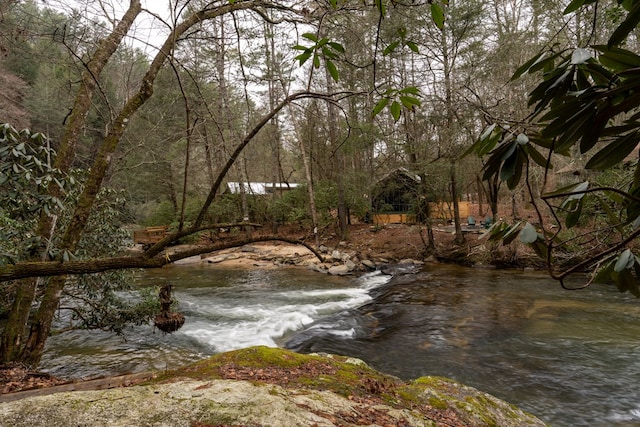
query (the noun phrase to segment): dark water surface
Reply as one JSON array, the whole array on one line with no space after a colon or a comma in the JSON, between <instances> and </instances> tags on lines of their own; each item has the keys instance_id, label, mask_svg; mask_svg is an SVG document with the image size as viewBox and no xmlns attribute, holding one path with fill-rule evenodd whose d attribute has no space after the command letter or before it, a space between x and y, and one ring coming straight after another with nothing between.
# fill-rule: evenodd
<instances>
[{"instance_id":1,"label":"dark water surface","mask_svg":"<svg viewBox=\"0 0 640 427\"><path fill-rule=\"evenodd\" d=\"M514 403L554 426L640 426L640 300L601 285L580 291L566 291L543 274L461 268L449 266L430 266L417 274L398 276L389 281L389 276L374 274L356 278L335 278L296 269L265 271L228 271L210 267L175 267L143 273L139 279L143 285L170 279L177 289L176 294L187 322L182 330L168 337L145 326L129 331L126 341L105 333L76 332L51 338L42 367L58 375L81 377L170 368L219 352L251 345L283 346L303 352L330 352L359 357L379 370L408 380L425 375L448 376Z\"/></svg>"}]
</instances>

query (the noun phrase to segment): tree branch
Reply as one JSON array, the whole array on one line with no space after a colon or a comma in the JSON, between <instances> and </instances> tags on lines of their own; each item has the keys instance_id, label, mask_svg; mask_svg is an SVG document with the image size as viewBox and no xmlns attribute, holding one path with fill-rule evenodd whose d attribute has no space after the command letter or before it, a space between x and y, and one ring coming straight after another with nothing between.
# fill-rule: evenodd
<instances>
[{"instance_id":1,"label":"tree branch","mask_svg":"<svg viewBox=\"0 0 640 427\"><path fill-rule=\"evenodd\" d=\"M149 258L146 254L138 256L130 256L62 262L58 261L34 262L23 262L5 266L0 268L0 282L34 277L57 276L79 274L89 274L120 269L145 268L158 268L182 259L226 249L237 247L252 243L271 241L278 241L303 246L313 253L323 263L324 258L315 248L303 241L276 235L265 235L251 238L237 239L226 241L219 241L212 244L192 247L171 253L162 253Z\"/></svg>"}]
</instances>

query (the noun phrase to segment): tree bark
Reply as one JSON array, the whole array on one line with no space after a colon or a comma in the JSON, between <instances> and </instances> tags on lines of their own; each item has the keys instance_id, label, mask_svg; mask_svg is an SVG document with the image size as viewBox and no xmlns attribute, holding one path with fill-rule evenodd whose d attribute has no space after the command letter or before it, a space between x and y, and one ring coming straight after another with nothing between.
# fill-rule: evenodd
<instances>
[{"instance_id":1,"label":"tree bark","mask_svg":"<svg viewBox=\"0 0 640 427\"><path fill-rule=\"evenodd\" d=\"M443 56L443 70L445 93L446 129L444 129L444 135L448 148L453 151L454 136L457 128L456 121L456 113L453 102L453 64L455 60L451 55L447 31L444 27L441 31L441 45ZM451 159L450 172L450 189L454 211L454 216L455 236L454 243L461 244L465 242L465 238L462 232L460 217L458 195L455 165L455 161ZM455 159L455 154L450 157Z\"/></svg>"},{"instance_id":2,"label":"tree bark","mask_svg":"<svg viewBox=\"0 0 640 427\"><path fill-rule=\"evenodd\" d=\"M21 362L31 366L38 366L43 353L45 344L50 332L54 314L58 308L60 298L66 282L66 274L60 276L52 277L45 289L45 292L38 310L30 325L28 337L20 356Z\"/></svg>"},{"instance_id":3,"label":"tree bark","mask_svg":"<svg viewBox=\"0 0 640 427\"><path fill-rule=\"evenodd\" d=\"M307 191L309 199L309 204L312 221L313 231L316 248L320 246L318 227L318 216L315 201L315 195L312 170L311 166L304 143L303 133L300 130L298 122L294 120L294 127L297 137L304 168L307 185ZM290 108L291 114L295 117L294 110Z\"/></svg>"},{"instance_id":4,"label":"tree bark","mask_svg":"<svg viewBox=\"0 0 640 427\"><path fill-rule=\"evenodd\" d=\"M421 180L420 185L420 190L418 196L419 217L421 216L424 218L418 218L425 223L427 230L427 251L430 253L434 253L436 248L433 230L432 221L427 188L427 177L425 173L421 173L420 176Z\"/></svg>"},{"instance_id":5,"label":"tree bark","mask_svg":"<svg viewBox=\"0 0 640 427\"><path fill-rule=\"evenodd\" d=\"M478 202L478 215L480 216L484 216L483 200L484 190L482 183L482 181L478 175L476 175L477 192Z\"/></svg>"},{"instance_id":6,"label":"tree bark","mask_svg":"<svg viewBox=\"0 0 640 427\"><path fill-rule=\"evenodd\" d=\"M37 278L31 278L26 280L22 280L22 284L17 287L16 294L12 304L8 319L3 331L0 343L0 362L5 363L20 360L20 356L22 351L22 342L25 338L27 324L32 304L35 298L37 283Z\"/></svg>"},{"instance_id":7,"label":"tree bark","mask_svg":"<svg viewBox=\"0 0 640 427\"><path fill-rule=\"evenodd\" d=\"M495 221L497 218L499 209L498 206L499 188L500 182L497 174L492 177L491 181L487 181L488 192L487 197L491 212Z\"/></svg>"}]
</instances>

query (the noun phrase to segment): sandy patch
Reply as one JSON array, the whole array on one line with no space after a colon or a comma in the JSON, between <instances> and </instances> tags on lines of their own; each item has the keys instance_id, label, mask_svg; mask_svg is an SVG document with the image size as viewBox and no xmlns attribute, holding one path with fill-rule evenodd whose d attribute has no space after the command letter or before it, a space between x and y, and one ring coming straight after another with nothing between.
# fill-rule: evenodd
<instances>
[{"instance_id":1,"label":"sandy patch","mask_svg":"<svg viewBox=\"0 0 640 427\"><path fill-rule=\"evenodd\" d=\"M303 246L299 245L264 243L257 243L235 248L227 249L215 252L216 253L202 255L201 262L228 268L279 268L283 266L303 266L320 263L313 253Z\"/></svg>"}]
</instances>

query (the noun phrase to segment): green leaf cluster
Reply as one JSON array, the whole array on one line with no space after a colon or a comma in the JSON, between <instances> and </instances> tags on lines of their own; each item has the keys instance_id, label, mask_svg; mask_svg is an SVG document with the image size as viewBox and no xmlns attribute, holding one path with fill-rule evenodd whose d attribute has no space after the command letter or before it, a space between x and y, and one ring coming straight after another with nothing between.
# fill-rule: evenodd
<instances>
[{"instance_id":1,"label":"green leaf cluster","mask_svg":"<svg viewBox=\"0 0 640 427\"><path fill-rule=\"evenodd\" d=\"M540 166L547 168L554 168L548 158L543 155L535 145L545 148L546 144L540 138L528 135L522 131L494 123L487 127L473 145L463 153L463 157L473 153L481 157L488 156L483 169L483 180L489 180L495 175L499 175L500 179L506 183L510 189L515 188L520 181L524 170L529 163L530 159Z\"/></svg>"},{"instance_id":2,"label":"green leaf cluster","mask_svg":"<svg viewBox=\"0 0 640 427\"><path fill-rule=\"evenodd\" d=\"M532 223L520 221L513 224L509 224L503 221L498 221L491 226L485 233L489 242L500 242L504 245L511 245L518 237L520 242L527 245L533 249L539 257L546 258L548 254L548 246L546 242L544 234L540 233Z\"/></svg>"},{"instance_id":3,"label":"green leaf cluster","mask_svg":"<svg viewBox=\"0 0 640 427\"><path fill-rule=\"evenodd\" d=\"M302 52L293 59L298 61L300 66L304 65L311 58L314 68L319 68L321 64L321 58L324 62L326 68L333 80L337 82L339 79L339 73L334 61L338 59L345 51L344 47L340 43L333 41L326 37L320 39L315 33L305 33L301 36L311 42L312 44L308 46L298 44L292 48Z\"/></svg>"},{"instance_id":4,"label":"green leaf cluster","mask_svg":"<svg viewBox=\"0 0 640 427\"><path fill-rule=\"evenodd\" d=\"M524 170L532 161L549 170L555 155L571 156L578 152L587 159L585 169L605 171L621 167L640 144L640 55L624 46L628 37L635 32L640 22L640 2L625 0L616 1L626 12L606 44L583 46L571 49L557 49L558 45L550 46L527 61L514 72L512 80L528 75L539 75L539 83L529 92L529 106L533 109L529 122L516 129L495 123L487 127L477 141L465 154L473 153L485 158L483 179L488 180L498 177L513 189L522 179ZM640 224L640 166L636 158L633 182L622 182L600 188L587 181L573 184L542 196L567 229L575 228L584 219L589 220L590 227L596 227L591 233L598 232L593 212L598 212L600 224L608 235L616 234L616 238L605 241L619 255L600 270L598 280L615 282L621 291L629 291L640 297L636 281L640 270L637 258L625 246L638 231ZM545 255L540 245L541 238L547 241L546 247L553 248L550 236L539 235L535 239L531 227L523 226L520 239L529 245L540 255ZM564 9L565 14L573 13L598 0L572 0ZM494 230L493 239L513 239L514 230L505 226ZM600 249L589 261L594 263L610 252ZM550 201L558 199L561 203L551 206Z\"/></svg>"},{"instance_id":5,"label":"green leaf cluster","mask_svg":"<svg viewBox=\"0 0 640 427\"><path fill-rule=\"evenodd\" d=\"M629 292L636 297L640 299L640 260L630 249L626 249L617 256L608 261L596 274L594 280L595 283L609 284L611 283L615 284L620 292Z\"/></svg>"},{"instance_id":6,"label":"green leaf cluster","mask_svg":"<svg viewBox=\"0 0 640 427\"><path fill-rule=\"evenodd\" d=\"M108 331L118 334L124 334L128 326L147 324L160 310L160 305L157 295L157 290L150 288L132 290L130 283L134 282L132 275L121 271L116 271L92 275L82 275L76 283L67 287L65 291L64 299L66 307L73 307L69 320L73 329L96 329Z\"/></svg>"},{"instance_id":7,"label":"green leaf cluster","mask_svg":"<svg viewBox=\"0 0 640 427\"><path fill-rule=\"evenodd\" d=\"M542 73L542 81L529 94L529 104L533 106L537 122L543 126L540 136L555 153L568 154L572 146L579 144L580 153L586 154L596 147L599 142L606 143L587 161L586 168L602 170L618 165L633 151L640 141L640 111L640 55L618 46L633 29L627 26L632 22L634 29L640 18L640 3L635 2L624 21L616 30L609 40L608 44L555 52L548 50L541 52L522 65L511 78L516 79L525 74ZM564 12L569 13L593 1L574 0Z\"/></svg>"},{"instance_id":8,"label":"green leaf cluster","mask_svg":"<svg viewBox=\"0 0 640 427\"><path fill-rule=\"evenodd\" d=\"M387 107L394 121L398 121L402 113L403 108L410 110L421 106L420 95L420 90L416 87L410 86L400 89L395 89L389 88L384 92L382 97L373 108L372 115L374 117L384 110Z\"/></svg>"},{"instance_id":9,"label":"green leaf cluster","mask_svg":"<svg viewBox=\"0 0 640 427\"><path fill-rule=\"evenodd\" d=\"M43 214L47 215L60 214L64 209L62 200L47 193L48 185L56 185L64 192L75 183L73 178L67 176L52 166L56 153L48 147L46 137L38 133L33 133L27 129L18 131L9 124L0 122L0 265L11 263L32 256L40 245L40 239L33 231L37 220Z\"/></svg>"},{"instance_id":10,"label":"green leaf cluster","mask_svg":"<svg viewBox=\"0 0 640 427\"><path fill-rule=\"evenodd\" d=\"M159 303L156 290L151 288L137 289L133 288L133 275L131 271L123 270L115 270L101 273L80 275L66 285L64 293L64 306L70 309L70 327L77 329L99 329L123 334L128 326L145 324L159 312ZM70 259L88 259L113 256L120 254L132 244L130 232L123 226L127 218L125 193L104 187L98 195L82 237L75 252L62 250L54 246L50 251L50 257L66 261ZM83 186L76 186L67 197L69 203L74 203ZM60 226L64 227L70 219L67 211L60 220ZM82 173L78 172L77 182L82 182Z\"/></svg>"},{"instance_id":11,"label":"green leaf cluster","mask_svg":"<svg viewBox=\"0 0 640 427\"><path fill-rule=\"evenodd\" d=\"M383 56L387 56L396 50L398 46L407 47L414 53L419 53L419 49L418 45L414 42L406 39L407 33L406 27L399 27L396 33L400 40L396 40L387 45L383 50Z\"/></svg>"},{"instance_id":12,"label":"green leaf cluster","mask_svg":"<svg viewBox=\"0 0 640 427\"><path fill-rule=\"evenodd\" d=\"M449 0L429 0L430 8L430 13L432 20L439 29L443 29L445 22L445 7L449 4ZM389 4L395 5L398 2L394 0L374 0L375 6L383 18L387 15L387 9ZM332 6L336 0L331 0Z\"/></svg>"},{"instance_id":13,"label":"green leaf cluster","mask_svg":"<svg viewBox=\"0 0 640 427\"><path fill-rule=\"evenodd\" d=\"M67 177L52 166L56 154L54 150L47 146L46 137L39 133L31 133L27 128L19 132L9 124L0 122L0 209L3 214L15 219L21 219L26 220L39 215L43 211L48 214L63 207L61 200L47 195L46 190L50 184L56 185L62 190L72 182L67 183Z\"/></svg>"}]
</instances>

